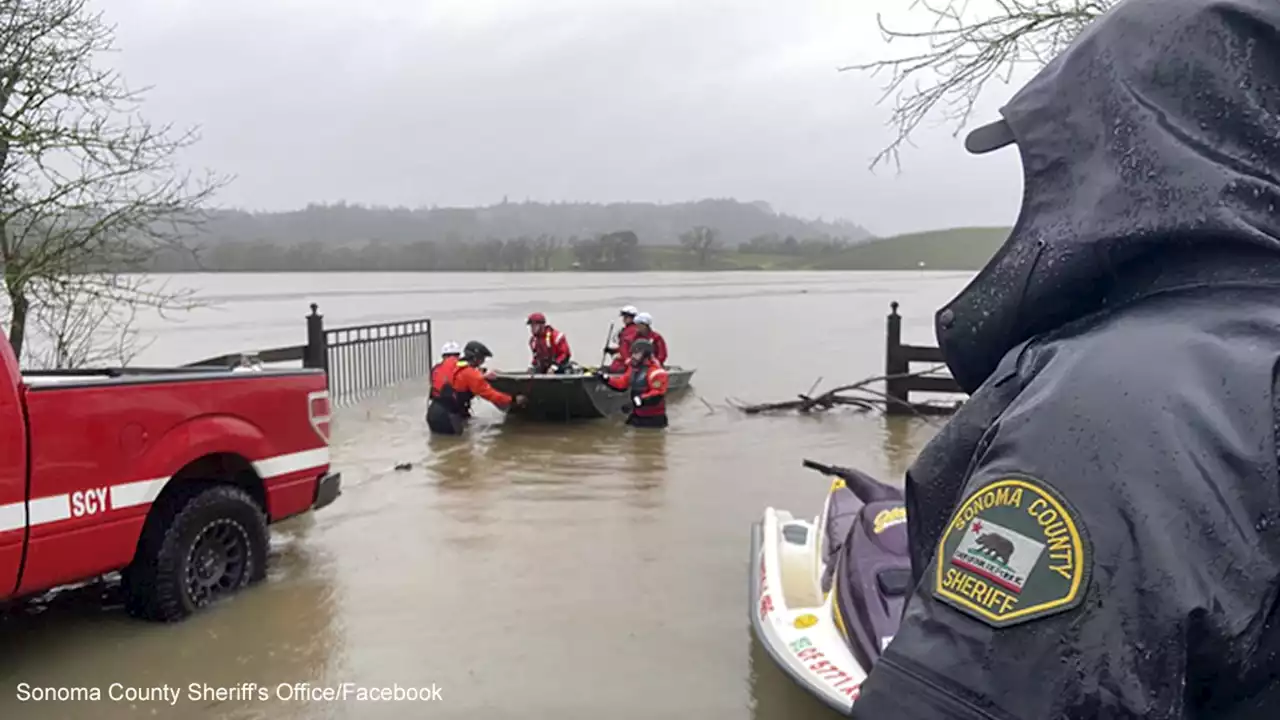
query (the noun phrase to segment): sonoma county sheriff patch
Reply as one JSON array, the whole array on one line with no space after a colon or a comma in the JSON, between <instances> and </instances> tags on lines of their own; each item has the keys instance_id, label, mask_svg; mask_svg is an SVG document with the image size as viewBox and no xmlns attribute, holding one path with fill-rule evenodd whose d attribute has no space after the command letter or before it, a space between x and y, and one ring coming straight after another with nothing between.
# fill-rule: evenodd
<instances>
[{"instance_id":1,"label":"sonoma county sheriff patch","mask_svg":"<svg viewBox=\"0 0 1280 720\"><path fill-rule=\"evenodd\" d=\"M1040 480L1028 477L1006 477L984 486L965 498L943 533L937 553L934 597L993 627L1002 628L1069 610L1082 602L1091 570L1091 548L1077 514L1062 496Z\"/></svg>"}]
</instances>

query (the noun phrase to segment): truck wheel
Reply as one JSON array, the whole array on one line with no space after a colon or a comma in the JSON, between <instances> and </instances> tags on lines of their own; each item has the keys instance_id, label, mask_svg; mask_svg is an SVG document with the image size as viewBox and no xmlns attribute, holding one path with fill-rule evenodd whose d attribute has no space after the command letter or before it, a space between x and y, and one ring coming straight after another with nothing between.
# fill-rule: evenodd
<instances>
[{"instance_id":1,"label":"truck wheel","mask_svg":"<svg viewBox=\"0 0 1280 720\"><path fill-rule=\"evenodd\" d=\"M182 620L199 610L250 585L265 577L268 534L266 519L254 500L243 489L227 485L213 485L170 496L144 531L137 556L124 575L127 608L130 614L149 620L167 622Z\"/></svg>"}]
</instances>

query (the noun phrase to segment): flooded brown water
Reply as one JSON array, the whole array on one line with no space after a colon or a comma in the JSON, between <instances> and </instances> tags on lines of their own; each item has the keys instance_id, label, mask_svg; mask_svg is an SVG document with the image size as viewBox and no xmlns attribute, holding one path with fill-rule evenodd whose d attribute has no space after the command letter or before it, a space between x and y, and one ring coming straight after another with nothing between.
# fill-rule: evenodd
<instances>
[{"instance_id":1,"label":"flooded brown water","mask_svg":"<svg viewBox=\"0 0 1280 720\"><path fill-rule=\"evenodd\" d=\"M806 719L836 717L780 673L752 640L747 611L749 528L767 504L816 515L826 483L799 467L803 457L851 465L896 480L938 427L922 421L841 412L823 416L744 417L726 406L726 397L758 401L790 398L823 377L825 386L881 372L885 313L891 300L901 301L907 341L931 342L931 312L962 286L968 274L872 273L737 274L220 276L184 278L221 303L165 330L143 361L170 364L234 350L300 341L307 302L318 301L330 325L426 316L436 319L437 341L481 339L498 353L492 366L514 368L525 363L523 316L536 308L565 330L583 362L596 359L617 306L633 303L650 312L671 346L671 362L698 368L691 391L672 404L669 431L637 432L613 420L557 426L507 422L483 401L466 438L431 439L423 426L425 385L404 387L337 414L332 464L344 474L344 494L334 506L275 527L270 581L181 625L157 626L131 621L115 603L110 583L62 593L48 602L0 615L0 718L177 718L241 720L253 718L593 718ZM324 699L323 687L439 689L429 702ZM39 688L99 688L101 701L23 701L22 683ZM111 695L168 685L176 697L114 701Z\"/></svg>"}]
</instances>

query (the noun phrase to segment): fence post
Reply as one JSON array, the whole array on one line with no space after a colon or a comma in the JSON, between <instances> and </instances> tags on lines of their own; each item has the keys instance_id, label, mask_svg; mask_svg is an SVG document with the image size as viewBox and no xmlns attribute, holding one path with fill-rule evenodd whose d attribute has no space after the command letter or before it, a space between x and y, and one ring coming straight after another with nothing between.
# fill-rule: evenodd
<instances>
[{"instance_id":1,"label":"fence post","mask_svg":"<svg viewBox=\"0 0 1280 720\"><path fill-rule=\"evenodd\" d=\"M323 319L323 315L318 314L318 307L317 303L310 303L311 314L306 317L307 325L307 342L303 359L303 366L307 368L316 368L325 370L328 374L328 351Z\"/></svg>"},{"instance_id":2,"label":"fence post","mask_svg":"<svg viewBox=\"0 0 1280 720\"><path fill-rule=\"evenodd\" d=\"M909 394L908 390L909 380L900 376L908 374L910 370L910 364L903 356L901 348L901 318L898 313L899 303L893 300L890 304L891 311L886 320L885 392L890 400L886 407L887 414L903 414L909 412Z\"/></svg>"}]
</instances>

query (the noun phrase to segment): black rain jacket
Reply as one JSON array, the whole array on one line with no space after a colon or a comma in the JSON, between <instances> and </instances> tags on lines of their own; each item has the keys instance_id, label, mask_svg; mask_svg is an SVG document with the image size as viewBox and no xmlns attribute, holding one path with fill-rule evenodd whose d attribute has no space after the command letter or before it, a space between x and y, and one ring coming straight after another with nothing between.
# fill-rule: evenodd
<instances>
[{"instance_id":1,"label":"black rain jacket","mask_svg":"<svg viewBox=\"0 0 1280 720\"><path fill-rule=\"evenodd\" d=\"M1126 0L1098 20L1001 110L1023 160L1025 201L1010 237L991 262L936 318L937 337L951 371L971 397L913 464L906 482L913 573L917 582L897 635L865 683L851 715L868 720L1280 718L1280 475L1277 470L1277 367L1280 362L1280 3L1275 0Z\"/></svg>"}]
</instances>

